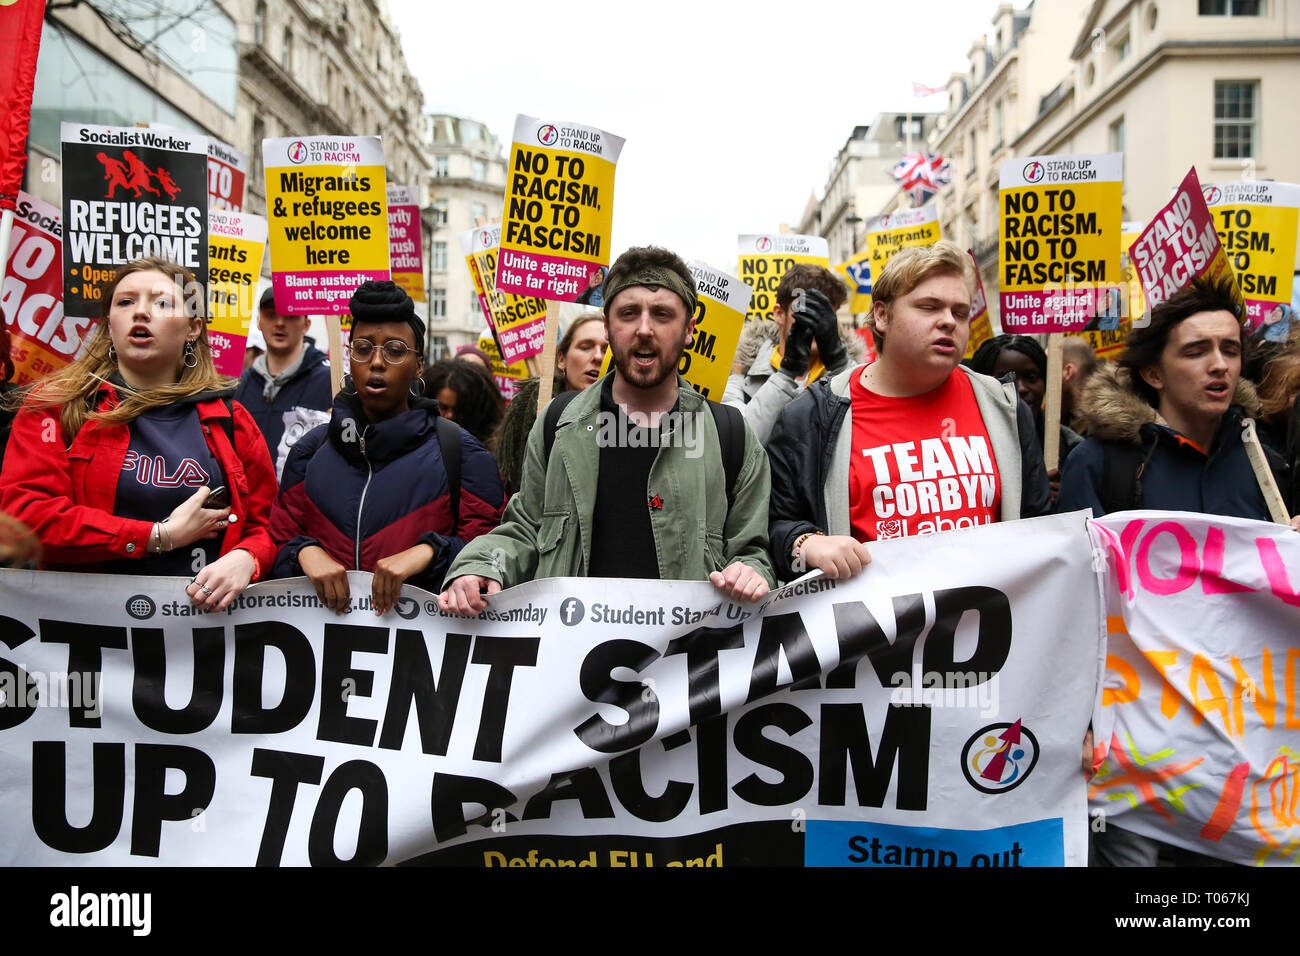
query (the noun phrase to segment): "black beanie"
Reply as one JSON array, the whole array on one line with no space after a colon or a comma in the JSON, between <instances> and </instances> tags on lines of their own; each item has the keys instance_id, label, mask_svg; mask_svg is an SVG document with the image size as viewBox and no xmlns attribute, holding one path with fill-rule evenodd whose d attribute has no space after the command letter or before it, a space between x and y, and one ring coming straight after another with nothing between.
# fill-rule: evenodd
<instances>
[{"instance_id":1,"label":"black beanie","mask_svg":"<svg viewBox=\"0 0 1300 956\"><path fill-rule=\"evenodd\" d=\"M368 280L362 284L352 296L348 304L354 327L360 323L406 322L413 330L415 346L418 355L423 356L425 328L423 321L416 315L414 303L404 290L391 281Z\"/></svg>"}]
</instances>

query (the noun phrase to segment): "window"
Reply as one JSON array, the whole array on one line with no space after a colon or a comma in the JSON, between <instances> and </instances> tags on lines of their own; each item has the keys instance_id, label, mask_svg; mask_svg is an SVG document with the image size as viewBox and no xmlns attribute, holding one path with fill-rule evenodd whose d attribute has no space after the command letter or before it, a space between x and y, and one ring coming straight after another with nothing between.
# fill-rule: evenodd
<instances>
[{"instance_id":1,"label":"window","mask_svg":"<svg viewBox=\"0 0 1300 956\"><path fill-rule=\"evenodd\" d=\"M1000 100L995 106L993 112L994 134L994 144L993 149L996 150L1002 146L1004 138L1004 108L1003 104Z\"/></svg>"},{"instance_id":2,"label":"window","mask_svg":"<svg viewBox=\"0 0 1300 956\"><path fill-rule=\"evenodd\" d=\"M970 159L967 174L968 178L974 176L977 170L978 159L977 142L977 135L976 131L972 130L969 137L969 143Z\"/></svg>"},{"instance_id":3,"label":"window","mask_svg":"<svg viewBox=\"0 0 1300 956\"><path fill-rule=\"evenodd\" d=\"M449 167L448 156L435 156L434 176L437 178L447 178L449 174Z\"/></svg>"},{"instance_id":4,"label":"window","mask_svg":"<svg viewBox=\"0 0 1300 956\"><path fill-rule=\"evenodd\" d=\"M479 220L487 221L487 208L485 203L474 202L471 207L471 222L477 224Z\"/></svg>"},{"instance_id":5,"label":"window","mask_svg":"<svg viewBox=\"0 0 1300 956\"><path fill-rule=\"evenodd\" d=\"M281 66L287 71L292 72L293 66L292 60L293 56L293 35L291 29L286 27L283 34L281 57Z\"/></svg>"},{"instance_id":6,"label":"window","mask_svg":"<svg viewBox=\"0 0 1300 956\"><path fill-rule=\"evenodd\" d=\"M196 87L202 93L232 115L236 112L238 65L238 36L236 24L216 3L196 3L191 0L95 0L92 6L130 32L134 37ZM63 78L80 74L78 65L73 65L73 74L63 74ZM41 57L49 47L42 42ZM143 121L145 117L133 117L130 122ZM192 122L182 128L193 129Z\"/></svg>"},{"instance_id":7,"label":"window","mask_svg":"<svg viewBox=\"0 0 1300 956\"><path fill-rule=\"evenodd\" d=\"M433 245L432 268L436 271L445 272L447 269L447 243L444 241L435 241Z\"/></svg>"},{"instance_id":8,"label":"window","mask_svg":"<svg viewBox=\"0 0 1300 956\"><path fill-rule=\"evenodd\" d=\"M449 201L446 199L437 199L433 201L434 213L434 220L436 225L446 225L448 220L448 209Z\"/></svg>"},{"instance_id":9,"label":"window","mask_svg":"<svg viewBox=\"0 0 1300 956\"><path fill-rule=\"evenodd\" d=\"M256 6L254 25L254 41L256 45L261 46L265 45L266 34L267 7L266 3L259 0Z\"/></svg>"},{"instance_id":10,"label":"window","mask_svg":"<svg viewBox=\"0 0 1300 956\"><path fill-rule=\"evenodd\" d=\"M60 123L64 121L112 126L129 126L134 123L155 121L182 129L207 133L211 132L170 104L156 89L142 83L100 52L47 18L42 25L42 36L32 103L29 144L39 146L52 156L60 155ZM260 137L253 154L260 157Z\"/></svg>"},{"instance_id":11,"label":"window","mask_svg":"<svg viewBox=\"0 0 1300 956\"><path fill-rule=\"evenodd\" d=\"M446 336L432 336L429 342L429 359L435 361L448 356L449 352L448 342Z\"/></svg>"},{"instance_id":12,"label":"window","mask_svg":"<svg viewBox=\"0 0 1300 956\"><path fill-rule=\"evenodd\" d=\"M477 182L481 182L485 181L487 177L486 172L486 162L479 159L472 160L472 179Z\"/></svg>"},{"instance_id":13,"label":"window","mask_svg":"<svg viewBox=\"0 0 1300 956\"><path fill-rule=\"evenodd\" d=\"M922 136L923 122L923 117L915 116L910 117L900 116L895 119L896 130L896 134L898 138L905 141L909 134L910 129L910 134L913 139L918 139Z\"/></svg>"},{"instance_id":14,"label":"window","mask_svg":"<svg viewBox=\"0 0 1300 956\"><path fill-rule=\"evenodd\" d=\"M446 320L446 289L432 289L430 295L430 314L433 319L438 320Z\"/></svg>"},{"instance_id":15,"label":"window","mask_svg":"<svg viewBox=\"0 0 1300 956\"><path fill-rule=\"evenodd\" d=\"M1214 99L1214 159L1252 158L1256 155L1255 135L1257 115L1257 97L1258 83L1254 81L1216 81Z\"/></svg>"},{"instance_id":16,"label":"window","mask_svg":"<svg viewBox=\"0 0 1300 956\"><path fill-rule=\"evenodd\" d=\"M1116 64L1123 62L1128 57L1131 52L1131 41L1130 34L1126 33L1113 44L1114 60Z\"/></svg>"},{"instance_id":17,"label":"window","mask_svg":"<svg viewBox=\"0 0 1300 956\"><path fill-rule=\"evenodd\" d=\"M1263 14L1262 3L1258 0L1198 0L1198 14L1204 16L1259 16Z\"/></svg>"}]
</instances>

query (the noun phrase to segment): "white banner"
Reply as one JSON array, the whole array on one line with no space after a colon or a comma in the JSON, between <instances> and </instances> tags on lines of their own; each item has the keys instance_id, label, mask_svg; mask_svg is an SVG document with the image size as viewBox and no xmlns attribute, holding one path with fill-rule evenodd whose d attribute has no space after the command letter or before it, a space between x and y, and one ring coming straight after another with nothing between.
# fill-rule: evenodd
<instances>
[{"instance_id":1,"label":"white banner","mask_svg":"<svg viewBox=\"0 0 1300 956\"><path fill-rule=\"evenodd\" d=\"M776 590L758 605L734 606L708 583L546 579L505 591L477 621L444 616L430 595L408 588L397 608L380 618L368 609L370 575L349 574L353 608L345 618L321 609L303 578L256 585L227 614L192 614L180 579L0 571L0 862L7 864L301 864L427 862L491 866L716 866L750 864L980 866L1081 865L1086 859L1087 813L1080 749L1098 691L1102 662L1101 596L1083 513L875 544L869 569L850 582L813 578Z\"/></svg>"},{"instance_id":2,"label":"white banner","mask_svg":"<svg viewBox=\"0 0 1300 956\"><path fill-rule=\"evenodd\" d=\"M1197 852L1248 865L1300 863L1300 725L1298 665L1300 655L1300 536L1288 528L1256 521L1172 512L1128 512L1103 518L1094 525L1112 571L1106 684L1095 724L1097 745L1109 751L1089 790L1094 829L1112 825Z\"/></svg>"}]
</instances>

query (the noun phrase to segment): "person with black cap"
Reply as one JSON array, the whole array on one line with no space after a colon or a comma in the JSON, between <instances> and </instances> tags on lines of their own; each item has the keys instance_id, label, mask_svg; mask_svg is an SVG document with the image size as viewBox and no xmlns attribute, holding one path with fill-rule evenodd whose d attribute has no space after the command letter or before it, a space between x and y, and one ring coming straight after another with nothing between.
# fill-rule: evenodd
<instances>
[{"instance_id":1,"label":"person with black cap","mask_svg":"<svg viewBox=\"0 0 1300 956\"><path fill-rule=\"evenodd\" d=\"M258 327L265 342L265 354L259 355L241 377L235 398L250 412L266 439L277 477L281 476L289 450L305 433L329 420L332 397L331 379L326 354L303 341L310 320L304 315L282 315L276 308L273 290L268 288L260 299Z\"/></svg>"},{"instance_id":2,"label":"person with black cap","mask_svg":"<svg viewBox=\"0 0 1300 956\"><path fill-rule=\"evenodd\" d=\"M407 293L390 281L366 281L351 298L352 337L349 349L349 379L334 401L330 420L307 433L290 450L281 479L281 490L271 514L271 534L279 549L272 577L308 576L323 604L341 613L351 607L347 570L373 571L372 608L380 615L394 607L406 580L429 591L439 591L447 567L468 541L497 526L505 504L502 483L493 457L472 435L440 416L437 402L421 397L425 327Z\"/></svg>"}]
</instances>

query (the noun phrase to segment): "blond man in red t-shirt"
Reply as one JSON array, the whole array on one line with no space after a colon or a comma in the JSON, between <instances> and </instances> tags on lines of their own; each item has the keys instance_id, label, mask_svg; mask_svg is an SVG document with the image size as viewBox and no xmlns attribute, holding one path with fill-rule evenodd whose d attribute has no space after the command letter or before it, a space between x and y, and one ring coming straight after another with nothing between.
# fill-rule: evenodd
<instances>
[{"instance_id":1,"label":"blond man in red t-shirt","mask_svg":"<svg viewBox=\"0 0 1300 956\"><path fill-rule=\"evenodd\" d=\"M867 542L963 528L1048 513L1050 507L1048 483L1030 411L1018 397L1014 383L1004 383L959 366L969 338L972 262L953 242L941 241L930 246L905 249L889 260L873 287L873 335L879 358L818 383L782 410L768 446L772 474L771 547L778 574L784 581L817 567L833 578L857 575L870 560Z\"/></svg>"}]
</instances>

